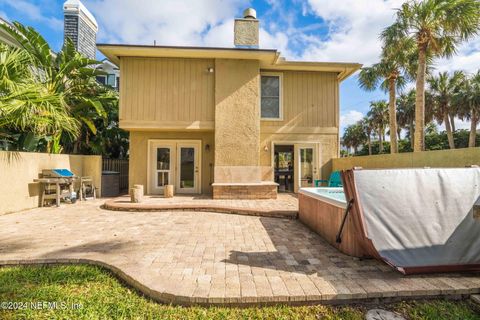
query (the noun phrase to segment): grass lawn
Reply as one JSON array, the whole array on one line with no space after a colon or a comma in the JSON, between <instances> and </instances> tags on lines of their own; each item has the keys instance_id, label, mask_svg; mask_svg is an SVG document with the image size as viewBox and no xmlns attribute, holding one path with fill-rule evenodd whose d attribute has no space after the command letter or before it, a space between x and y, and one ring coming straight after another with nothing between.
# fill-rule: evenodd
<instances>
[{"instance_id":1,"label":"grass lawn","mask_svg":"<svg viewBox=\"0 0 480 320\"><path fill-rule=\"evenodd\" d=\"M57 302L58 309L48 309L46 305L41 309L32 310L31 306L23 310L0 310L0 319L112 319L363 319L367 308L359 306L350 307L346 306L339 307L321 306L294 307L282 306L255 308L179 307L159 304L143 297L133 290L126 287L107 271L95 266L80 265L78 266L50 266L8 267L0 268L0 302ZM409 319L463 319L480 319L479 310L470 301L451 301L436 300L432 301L406 302L383 306L387 309L396 311L404 315ZM62 309L62 303L67 307ZM72 308L75 303L78 308Z\"/></svg>"}]
</instances>

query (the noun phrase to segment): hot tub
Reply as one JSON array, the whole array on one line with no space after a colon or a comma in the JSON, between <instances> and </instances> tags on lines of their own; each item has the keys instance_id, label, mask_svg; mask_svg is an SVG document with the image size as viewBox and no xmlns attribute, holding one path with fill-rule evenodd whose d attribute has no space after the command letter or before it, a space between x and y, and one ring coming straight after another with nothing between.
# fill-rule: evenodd
<instances>
[{"instance_id":1,"label":"hot tub","mask_svg":"<svg viewBox=\"0 0 480 320\"><path fill-rule=\"evenodd\" d=\"M341 243L336 243L336 238L347 206L347 202L342 188L328 188L301 188L299 191L299 220L322 237L333 246L344 253L352 256L361 257L365 256L364 252L360 246L354 231L351 217L348 215L344 228L342 232Z\"/></svg>"}]
</instances>

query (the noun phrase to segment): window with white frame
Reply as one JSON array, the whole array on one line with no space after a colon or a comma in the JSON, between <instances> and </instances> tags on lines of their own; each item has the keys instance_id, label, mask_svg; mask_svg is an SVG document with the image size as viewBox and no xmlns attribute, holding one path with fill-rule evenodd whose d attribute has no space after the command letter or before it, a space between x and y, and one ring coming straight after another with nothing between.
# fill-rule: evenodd
<instances>
[{"instance_id":1,"label":"window with white frame","mask_svg":"<svg viewBox=\"0 0 480 320\"><path fill-rule=\"evenodd\" d=\"M282 120L282 101L281 97L282 85L282 74L278 73L261 73L261 118L267 120Z\"/></svg>"}]
</instances>

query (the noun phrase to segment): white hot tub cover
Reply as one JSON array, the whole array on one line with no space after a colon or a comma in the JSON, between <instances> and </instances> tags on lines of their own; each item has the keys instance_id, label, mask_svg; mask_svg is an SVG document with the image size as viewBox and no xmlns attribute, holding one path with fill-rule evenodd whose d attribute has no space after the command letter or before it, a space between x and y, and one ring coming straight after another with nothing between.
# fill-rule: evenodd
<instances>
[{"instance_id":1,"label":"white hot tub cover","mask_svg":"<svg viewBox=\"0 0 480 320\"><path fill-rule=\"evenodd\" d=\"M480 197L480 168L434 168L428 169L349 170L342 173L347 200L354 198L354 203L352 208L353 222L358 232L358 239L366 252L375 257L383 260L403 273L441 272L465 270L480 270L480 219L474 219L473 208Z\"/></svg>"}]
</instances>

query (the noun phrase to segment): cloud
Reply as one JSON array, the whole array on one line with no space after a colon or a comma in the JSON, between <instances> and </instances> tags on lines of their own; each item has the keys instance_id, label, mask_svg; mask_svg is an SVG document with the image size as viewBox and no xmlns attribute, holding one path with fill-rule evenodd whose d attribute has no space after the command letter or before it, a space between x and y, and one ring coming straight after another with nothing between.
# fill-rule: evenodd
<instances>
[{"instance_id":1,"label":"cloud","mask_svg":"<svg viewBox=\"0 0 480 320\"><path fill-rule=\"evenodd\" d=\"M371 64L378 60L381 48L381 42L379 39L380 32L394 21L395 9L399 7L403 1L401 0L346 0L338 1L316 0L309 0L308 3L313 13L325 21L328 26L328 36L324 41L312 42L305 50L303 58L311 60L338 61L350 61L359 62L365 64Z\"/></svg>"},{"instance_id":2,"label":"cloud","mask_svg":"<svg viewBox=\"0 0 480 320\"><path fill-rule=\"evenodd\" d=\"M340 116L340 132L342 133L347 126L354 124L361 120L364 116L363 113L356 110L350 110Z\"/></svg>"},{"instance_id":3,"label":"cloud","mask_svg":"<svg viewBox=\"0 0 480 320\"><path fill-rule=\"evenodd\" d=\"M8 21L10 21L11 20L7 14L3 11L0 10L0 17L5 20Z\"/></svg>"},{"instance_id":4,"label":"cloud","mask_svg":"<svg viewBox=\"0 0 480 320\"><path fill-rule=\"evenodd\" d=\"M193 0L178 1L174 0L164 0L160 1L150 0L137 1L125 0L89 0L83 2L96 17L100 25L99 40L107 42L116 42L136 44L152 44L154 40L158 43L165 45L203 45L208 44L212 46L233 45L233 17L242 9L249 6L249 0L233 0L229 1L215 0L207 0L203 1ZM112 8L116 9L112 15Z\"/></svg>"},{"instance_id":5,"label":"cloud","mask_svg":"<svg viewBox=\"0 0 480 320\"><path fill-rule=\"evenodd\" d=\"M473 39L469 41L462 44L459 48L457 54L453 57L449 59L444 58L442 59L438 59L435 64L437 71L446 71L463 70L468 73L473 73L480 69L480 36L478 36Z\"/></svg>"},{"instance_id":6,"label":"cloud","mask_svg":"<svg viewBox=\"0 0 480 320\"><path fill-rule=\"evenodd\" d=\"M281 0L267 0L269 8L261 13L260 47L278 49L286 58L315 61L345 61L358 62L368 65L378 61L381 49L380 32L395 20L395 9L400 7L404 0L296 0L292 2ZM89 8L99 21L100 27L98 38L100 42L140 44L148 44L177 45L227 47L233 47L233 29L234 19L246 8L257 4L249 0L182 0L142 0L141 2L132 0L83 0L84 4ZM458 56L446 62L439 60L438 67L451 69L459 67L467 69L477 68L480 60L480 36L475 45L476 50L472 50L471 43L460 48ZM303 19L309 20L306 25Z\"/></svg>"},{"instance_id":7,"label":"cloud","mask_svg":"<svg viewBox=\"0 0 480 320\"><path fill-rule=\"evenodd\" d=\"M40 22L44 24L50 28L54 30L63 29L63 21L52 16L47 16L42 10L41 6L22 0L16 0L12 1L7 1L6 4L19 12L21 12L23 16L33 21Z\"/></svg>"}]
</instances>

